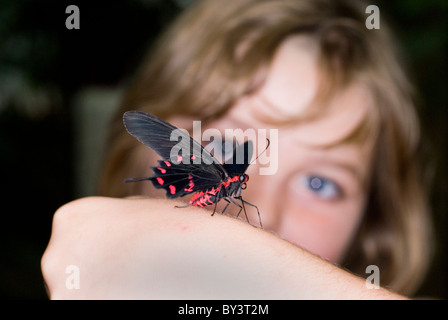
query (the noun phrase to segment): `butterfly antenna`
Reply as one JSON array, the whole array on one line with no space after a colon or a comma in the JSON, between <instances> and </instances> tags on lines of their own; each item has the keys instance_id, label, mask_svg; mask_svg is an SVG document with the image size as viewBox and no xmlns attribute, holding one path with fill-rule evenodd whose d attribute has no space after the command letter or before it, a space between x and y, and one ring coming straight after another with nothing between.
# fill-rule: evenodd
<instances>
[{"instance_id":1,"label":"butterfly antenna","mask_svg":"<svg viewBox=\"0 0 448 320\"><path fill-rule=\"evenodd\" d=\"M270 140L267 138L266 137L267 142L267 146L266 147L253 161L249 163L249 165L253 163L264 153L265 153L268 148L269 148L270 144Z\"/></svg>"}]
</instances>

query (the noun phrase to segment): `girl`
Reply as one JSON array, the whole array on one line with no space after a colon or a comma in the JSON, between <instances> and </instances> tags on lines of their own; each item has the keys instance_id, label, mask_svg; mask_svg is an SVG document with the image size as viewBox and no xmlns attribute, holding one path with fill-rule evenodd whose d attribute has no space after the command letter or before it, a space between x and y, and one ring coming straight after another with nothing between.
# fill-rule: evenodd
<instances>
[{"instance_id":1,"label":"girl","mask_svg":"<svg viewBox=\"0 0 448 320\"><path fill-rule=\"evenodd\" d=\"M249 167L250 182L243 194L245 200L258 206L261 212L264 230L256 229L226 216L211 217L197 208L173 209L176 202L166 200L89 198L70 203L59 210L55 217L52 239L43 260L43 269L52 297L66 297L77 293L78 297L261 298L398 298L386 290L368 290L363 281L340 269L338 265L357 275L365 276L367 267L373 265L380 270L380 285L405 295L411 295L421 282L428 266L431 250L429 215L418 163L419 127L412 99L412 88L399 62L394 43L383 20L380 30L368 30L365 25L365 4L358 1L306 0L208 0L195 2L163 35L126 94L112 127L111 142L100 190L101 195L116 197L136 195L164 196L147 183L121 184L123 178L149 176L149 165L156 162L156 154L133 139L123 128L121 117L126 110L142 110L162 118L181 128L191 128L192 120L202 120L202 129L278 129L278 139L274 139L269 152L278 152L275 174L259 175L257 164ZM76 264L88 279L83 291L69 292L63 288L62 274L57 277L55 270L66 263ZM257 222L256 211L247 210L250 221ZM82 229L83 237L76 241L76 226Z\"/></svg>"}]
</instances>

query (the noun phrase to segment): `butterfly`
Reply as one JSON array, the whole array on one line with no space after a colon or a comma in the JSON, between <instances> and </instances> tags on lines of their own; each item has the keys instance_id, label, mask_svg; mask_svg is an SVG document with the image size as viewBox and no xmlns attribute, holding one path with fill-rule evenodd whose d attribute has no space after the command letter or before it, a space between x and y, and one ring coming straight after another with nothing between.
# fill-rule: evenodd
<instances>
[{"instance_id":1,"label":"butterfly","mask_svg":"<svg viewBox=\"0 0 448 320\"><path fill-rule=\"evenodd\" d=\"M129 134L148 147L157 152L162 159L158 161L158 165L150 168L154 171L151 177L126 179L125 182L133 182L147 180L151 181L155 188L164 189L167 197L172 199L193 194L187 206L195 206L202 207L215 205L212 215L216 212L216 207L219 201L224 199L227 203L222 211L223 214L231 202L240 208L237 218L243 209L247 222L248 220L245 205L253 206L257 211L260 227L262 227L260 213L258 207L242 199L242 190L246 189L249 177L246 173L252 154L252 141L246 141L243 145L237 146L233 149L233 155L230 162L222 164L198 142L191 138L187 131L179 129L167 122L153 115L139 111L129 111L123 114L124 125ZM240 204L234 200L239 200Z\"/></svg>"}]
</instances>

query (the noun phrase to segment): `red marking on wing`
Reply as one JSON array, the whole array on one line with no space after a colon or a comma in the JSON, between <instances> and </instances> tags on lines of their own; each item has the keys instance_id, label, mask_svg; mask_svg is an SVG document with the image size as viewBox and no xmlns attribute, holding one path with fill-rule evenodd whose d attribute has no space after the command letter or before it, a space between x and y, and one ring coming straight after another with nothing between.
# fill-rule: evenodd
<instances>
[{"instance_id":1,"label":"red marking on wing","mask_svg":"<svg viewBox=\"0 0 448 320\"><path fill-rule=\"evenodd\" d=\"M164 162L168 168L169 166L170 168L171 164L169 161L164 161Z\"/></svg>"},{"instance_id":2,"label":"red marking on wing","mask_svg":"<svg viewBox=\"0 0 448 320\"><path fill-rule=\"evenodd\" d=\"M164 180L162 178L158 177L156 178L159 184L162 185L164 184Z\"/></svg>"},{"instance_id":3,"label":"red marking on wing","mask_svg":"<svg viewBox=\"0 0 448 320\"><path fill-rule=\"evenodd\" d=\"M193 181L192 180L193 178L191 174L189 174L188 177L189 181L190 179L188 186L189 184L189 188L185 188L184 191L188 192L192 192L193 191L192 189L194 186L195 185Z\"/></svg>"},{"instance_id":4,"label":"red marking on wing","mask_svg":"<svg viewBox=\"0 0 448 320\"><path fill-rule=\"evenodd\" d=\"M193 191L194 183L191 179L189 182L189 188L185 188L184 191L188 192L192 192Z\"/></svg>"},{"instance_id":5,"label":"red marking on wing","mask_svg":"<svg viewBox=\"0 0 448 320\"><path fill-rule=\"evenodd\" d=\"M196 159L196 158L193 154L191 157L192 160Z\"/></svg>"},{"instance_id":6,"label":"red marking on wing","mask_svg":"<svg viewBox=\"0 0 448 320\"><path fill-rule=\"evenodd\" d=\"M180 162L182 161L182 156L178 155L177 156L177 161Z\"/></svg>"},{"instance_id":7,"label":"red marking on wing","mask_svg":"<svg viewBox=\"0 0 448 320\"><path fill-rule=\"evenodd\" d=\"M158 170L160 170L162 174L165 174L166 173L166 169L162 168L158 168Z\"/></svg>"},{"instance_id":8,"label":"red marking on wing","mask_svg":"<svg viewBox=\"0 0 448 320\"><path fill-rule=\"evenodd\" d=\"M176 189L174 185L169 185L170 193L174 195L176 193Z\"/></svg>"}]
</instances>

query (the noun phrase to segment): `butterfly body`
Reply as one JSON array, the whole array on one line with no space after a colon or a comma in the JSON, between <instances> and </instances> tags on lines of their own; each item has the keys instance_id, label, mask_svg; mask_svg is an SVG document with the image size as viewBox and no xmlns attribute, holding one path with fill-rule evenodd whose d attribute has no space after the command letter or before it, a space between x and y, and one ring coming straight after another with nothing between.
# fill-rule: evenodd
<instances>
[{"instance_id":1,"label":"butterfly body","mask_svg":"<svg viewBox=\"0 0 448 320\"><path fill-rule=\"evenodd\" d=\"M202 207L214 204L220 201L221 199L229 197L235 197L237 198L241 196L241 190L245 188L244 186L245 182L241 179L246 179L247 175L241 175L239 176L235 176L224 181L219 185L208 190L198 192L191 197L189 204Z\"/></svg>"},{"instance_id":2,"label":"butterfly body","mask_svg":"<svg viewBox=\"0 0 448 320\"><path fill-rule=\"evenodd\" d=\"M159 161L159 166L153 167L152 168L154 175L146 179L151 181L156 188L166 190L168 198L176 198L195 192L189 202L190 205L202 207L215 204L224 198L231 197L241 197L241 190L245 189L245 185L249 178L247 174L236 175L232 177L227 176L223 176L223 180L216 185L212 185L207 188L202 186L199 190L196 188L194 170L187 175L188 181L185 181L183 170L177 165L166 160L164 161Z\"/></svg>"},{"instance_id":3,"label":"butterfly body","mask_svg":"<svg viewBox=\"0 0 448 320\"><path fill-rule=\"evenodd\" d=\"M127 111L123 117L125 126L128 132L138 140L155 151L162 157L157 166L151 167L153 175L145 178L129 179L124 180L130 182L149 180L158 189L165 189L167 197L172 199L191 194L189 205L201 207L215 205L215 210L218 202L223 199L227 202L223 212L231 202L238 206L242 210L245 204L258 208L242 199L241 194L244 189L249 178L245 172L248 166L252 153L252 142L248 141L233 150L233 156L228 163L221 164L205 149L185 132L158 118L143 112L135 111ZM173 147L182 147L182 154L172 154ZM172 139L174 131L180 136L181 140ZM240 206L234 199L241 200ZM238 153L244 157L237 158Z\"/></svg>"}]
</instances>

